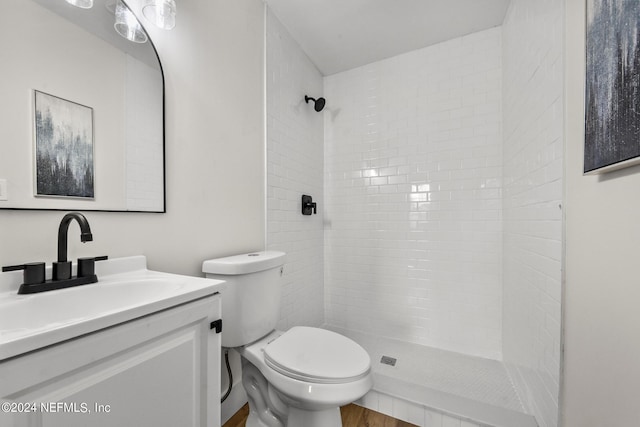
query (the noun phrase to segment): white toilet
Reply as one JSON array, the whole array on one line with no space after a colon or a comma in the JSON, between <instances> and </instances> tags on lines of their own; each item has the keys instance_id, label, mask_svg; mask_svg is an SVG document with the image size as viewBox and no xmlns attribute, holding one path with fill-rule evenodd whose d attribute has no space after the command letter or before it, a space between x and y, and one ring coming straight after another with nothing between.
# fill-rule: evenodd
<instances>
[{"instance_id":1,"label":"white toilet","mask_svg":"<svg viewBox=\"0 0 640 427\"><path fill-rule=\"evenodd\" d=\"M285 254L277 251L266 251L204 261L203 270L207 277L228 281L228 285L222 294L222 313L223 321L222 346L236 348L242 356L243 384L249 400L250 412L246 427L337 427L342 426L339 407L354 401L365 395L373 385L369 355L360 345L339 334L314 327L294 327L285 332L274 330L279 314L281 284Z\"/></svg>"}]
</instances>

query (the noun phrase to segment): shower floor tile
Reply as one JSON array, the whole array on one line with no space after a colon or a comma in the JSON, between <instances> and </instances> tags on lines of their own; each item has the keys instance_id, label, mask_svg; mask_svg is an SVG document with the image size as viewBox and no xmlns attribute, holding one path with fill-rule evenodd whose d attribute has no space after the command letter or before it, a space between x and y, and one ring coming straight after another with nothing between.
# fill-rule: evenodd
<instances>
[{"instance_id":1,"label":"shower floor tile","mask_svg":"<svg viewBox=\"0 0 640 427\"><path fill-rule=\"evenodd\" d=\"M343 334L360 344L369 354L372 360L372 368L374 373L399 380L406 383L410 383L495 406L519 412L525 412L512 383L503 364L499 361L477 357L376 336L325 325L324 328ZM383 356L397 359L394 367L380 362Z\"/></svg>"}]
</instances>

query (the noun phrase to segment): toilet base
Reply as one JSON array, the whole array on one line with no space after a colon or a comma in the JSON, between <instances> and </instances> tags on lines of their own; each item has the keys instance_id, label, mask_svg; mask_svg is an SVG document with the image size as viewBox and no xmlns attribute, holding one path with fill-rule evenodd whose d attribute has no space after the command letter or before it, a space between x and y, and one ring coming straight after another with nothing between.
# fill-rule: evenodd
<instances>
[{"instance_id":1,"label":"toilet base","mask_svg":"<svg viewBox=\"0 0 640 427\"><path fill-rule=\"evenodd\" d=\"M267 381L258 368L242 357L242 382L247 394L250 412L245 427L342 427L340 411L338 407L315 411L297 408L284 403L276 391Z\"/></svg>"},{"instance_id":2,"label":"toilet base","mask_svg":"<svg viewBox=\"0 0 640 427\"><path fill-rule=\"evenodd\" d=\"M260 371L242 356L242 383L247 395L250 412L246 423L246 427L285 427L288 414L288 408L281 401Z\"/></svg>"}]
</instances>

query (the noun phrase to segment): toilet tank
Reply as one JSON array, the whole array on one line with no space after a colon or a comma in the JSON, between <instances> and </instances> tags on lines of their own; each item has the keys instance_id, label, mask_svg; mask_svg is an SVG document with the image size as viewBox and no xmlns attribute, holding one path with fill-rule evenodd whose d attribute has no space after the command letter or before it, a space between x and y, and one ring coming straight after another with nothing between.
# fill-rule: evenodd
<instances>
[{"instance_id":1,"label":"toilet tank","mask_svg":"<svg viewBox=\"0 0 640 427\"><path fill-rule=\"evenodd\" d=\"M237 347L251 343L270 333L274 328L279 317L281 286L285 253L277 251L263 251L208 260L203 262L203 271L207 277L226 281L228 286L221 292L223 325L222 342L222 347Z\"/></svg>"}]
</instances>

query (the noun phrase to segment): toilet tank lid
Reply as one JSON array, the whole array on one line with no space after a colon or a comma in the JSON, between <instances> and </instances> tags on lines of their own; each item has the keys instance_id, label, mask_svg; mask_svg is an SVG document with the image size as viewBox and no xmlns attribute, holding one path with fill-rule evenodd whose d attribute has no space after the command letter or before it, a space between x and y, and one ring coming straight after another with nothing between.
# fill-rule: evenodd
<instances>
[{"instance_id":1,"label":"toilet tank lid","mask_svg":"<svg viewBox=\"0 0 640 427\"><path fill-rule=\"evenodd\" d=\"M261 251L208 260L203 262L203 273L226 275L234 275L247 274L266 270L278 267L284 264L286 253L278 251Z\"/></svg>"}]
</instances>

